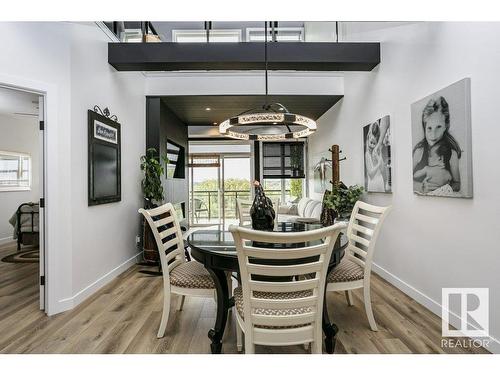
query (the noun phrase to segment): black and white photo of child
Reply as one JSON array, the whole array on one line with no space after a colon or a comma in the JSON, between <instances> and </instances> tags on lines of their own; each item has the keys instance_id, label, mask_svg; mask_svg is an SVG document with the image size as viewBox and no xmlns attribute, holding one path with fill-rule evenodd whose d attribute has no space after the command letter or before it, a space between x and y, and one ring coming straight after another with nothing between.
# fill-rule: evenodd
<instances>
[{"instance_id":1,"label":"black and white photo of child","mask_svg":"<svg viewBox=\"0 0 500 375\"><path fill-rule=\"evenodd\" d=\"M468 103L469 80L463 80L412 105L412 129L414 145L412 153L413 159L413 184L415 194L454 197L472 197L472 183L470 143L470 108L464 108L464 103ZM462 144L466 146L464 151Z\"/></svg>"},{"instance_id":2,"label":"black and white photo of child","mask_svg":"<svg viewBox=\"0 0 500 375\"><path fill-rule=\"evenodd\" d=\"M363 126L364 149L364 162L365 190L368 192L392 192L391 167L391 155L390 132L390 117L386 116L364 127Z\"/></svg>"}]
</instances>

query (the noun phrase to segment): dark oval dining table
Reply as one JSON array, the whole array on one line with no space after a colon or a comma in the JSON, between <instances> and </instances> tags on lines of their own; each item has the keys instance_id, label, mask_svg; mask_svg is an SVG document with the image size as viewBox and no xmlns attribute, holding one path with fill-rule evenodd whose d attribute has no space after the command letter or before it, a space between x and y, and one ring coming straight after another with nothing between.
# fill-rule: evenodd
<instances>
[{"instance_id":1,"label":"dark oval dining table","mask_svg":"<svg viewBox=\"0 0 500 375\"><path fill-rule=\"evenodd\" d=\"M191 249L191 254L194 259L204 265L214 280L217 297L217 314L214 328L209 330L208 335L211 341L211 351L213 354L222 352L222 340L227 320L229 310L234 304L234 298L230 298L227 279L227 272L239 272L238 259L232 234L228 230L216 229L200 229L188 235L187 242ZM335 344L335 337L339 328L329 320L326 299L323 308L322 326L325 336L325 348L328 353L333 353ZM283 222L276 224L274 231L283 232L294 232L311 230L320 228L322 224L315 224ZM329 264L329 272L339 263L343 256L348 239L341 233L334 247ZM287 245L276 245L286 251L287 246L292 247L297 244Z\"/></svg>"}]
</instances>

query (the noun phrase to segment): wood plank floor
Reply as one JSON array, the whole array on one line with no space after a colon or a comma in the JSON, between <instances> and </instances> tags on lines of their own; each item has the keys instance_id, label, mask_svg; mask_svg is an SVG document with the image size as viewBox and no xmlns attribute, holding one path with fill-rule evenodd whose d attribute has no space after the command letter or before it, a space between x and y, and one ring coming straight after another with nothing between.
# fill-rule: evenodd
<instances>
[{"instance_id":1,"label":"wood plank floor","mask_svg":"<svg viewBox=\"0 0 500 375\"><path fill-rule=\"evenodd\" d=\"M161 339L155 338L161 316L162 296L162 279L139 273L141 266L132 267L73 310L50 317L38 310L38 264L15 264L0 262L0 353L210 353L208 330L214 325L216 308L213 299L186 298L183 311L176 311L176 296L173 301L166 336ZM332 319L340 328L335 353L486 353L483 349L441 348L441 319L374 274L372 282L373 309L379 328L378 332L371 332L365 315L360 290L354 292L354 306L348 307L343 293L330 293L327 302ZM235 322L231 313L222 346L224 353L236 353ZM280 347L266 347L256 346L256 353L308 353L302 346ZM0 258L15 252L15 244L0 246Z\"/></svg>"}]
</instances>

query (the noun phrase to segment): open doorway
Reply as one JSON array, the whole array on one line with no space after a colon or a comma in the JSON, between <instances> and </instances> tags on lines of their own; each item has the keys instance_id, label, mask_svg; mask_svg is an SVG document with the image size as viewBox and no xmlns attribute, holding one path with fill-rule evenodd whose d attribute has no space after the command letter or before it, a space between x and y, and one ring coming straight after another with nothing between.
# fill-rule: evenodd
<instances>
[{"instance_id":1,"label":"open doorway","mask_svg":"<svg viewBox=\"0 0 500 375\"><path fill-rule=\"evenodd\" d=\"M45 174L44 161L44 96L38 93L6 87L0 85L0 293L2 300L0 308L0 320L22 309L39 305L39 309L45 310L45 267L44 226L44 178Z\"/></svg>"}]
</instances>

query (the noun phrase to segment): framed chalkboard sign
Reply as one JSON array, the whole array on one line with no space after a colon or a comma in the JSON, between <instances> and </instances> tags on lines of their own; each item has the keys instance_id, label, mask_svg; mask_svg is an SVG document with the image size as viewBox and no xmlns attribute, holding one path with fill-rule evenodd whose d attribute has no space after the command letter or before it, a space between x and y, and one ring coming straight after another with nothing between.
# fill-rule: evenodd
<instances>
[{"instance_id":1,"label":"framed chalkboard sign","mask_svg":"<svg viewBox=\"0 0 500 375\"><path fill-rule=\"evenodd\" d=\"M88 205L90 206L121 201L121 140L120 125L118 122L91 110L88 110Z\"/></svg>"}]
</instances>

